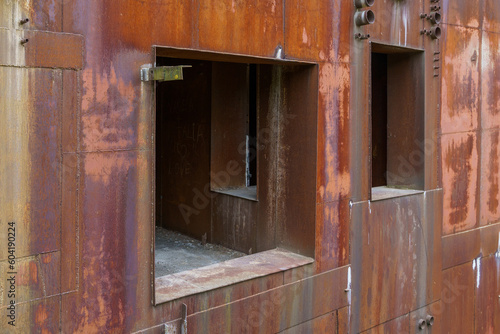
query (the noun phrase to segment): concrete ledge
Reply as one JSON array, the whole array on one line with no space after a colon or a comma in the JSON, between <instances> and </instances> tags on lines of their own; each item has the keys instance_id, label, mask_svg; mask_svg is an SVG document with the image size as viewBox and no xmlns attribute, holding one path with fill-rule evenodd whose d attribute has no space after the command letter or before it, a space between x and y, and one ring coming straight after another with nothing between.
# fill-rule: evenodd
<instances>
[{"instance_id":1,"label":"concrete ledge","mask_svg":"<svg viewBox=\"0 0 500 334\"><path fill-rule=\"evenodd\" d=\"M291 269L314 262L314 259L307 257L282 249L274 249L234 259L208 266L161 277L155 279L155 303L156 305L183 297L196 294L252 279Z\"/></svg>"}]
</instances>

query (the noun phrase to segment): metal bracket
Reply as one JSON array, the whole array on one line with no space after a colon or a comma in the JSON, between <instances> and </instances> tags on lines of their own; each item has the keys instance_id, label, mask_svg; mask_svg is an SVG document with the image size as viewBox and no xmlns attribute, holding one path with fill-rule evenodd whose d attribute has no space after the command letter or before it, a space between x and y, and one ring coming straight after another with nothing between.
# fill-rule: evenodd
<instances>
[{"instance_id":1,"label":"metal bracket","mask_svg":"<svg viewBox=\"0 0 500 334\"><path fill-rule=\"evenodd\" d=\"M182 306L182 313L181 330L181 334L187 334L187 305L183 303Z\"/></svg>"},{"instance_id":2,"label":"metal bracket","mask_svg":"<svg viewBox=\"0 0 500 334\"><path fill-rule=\"evenodd\" d=\"M168 323L167 322L164 326L164 333L167 334L187 334L187 305L183 303L182 305L181 303L181 310L182 314L181 318L180 327L179 329L179 322L175 321Z\"/></svg>"},{"instance_id":3,"label":"metal bracket","mask_svg":"<svg viewBox=\"0 0 500 334\"><path fill-rule=\"evenodd\" d=\"M188 68L193 66L189 65L181 65L179 66L165 66L149 68L141 68L140 73L141 71L141 81L166 81L183 80L183 68Z\"/></svg>"}]
</instances>

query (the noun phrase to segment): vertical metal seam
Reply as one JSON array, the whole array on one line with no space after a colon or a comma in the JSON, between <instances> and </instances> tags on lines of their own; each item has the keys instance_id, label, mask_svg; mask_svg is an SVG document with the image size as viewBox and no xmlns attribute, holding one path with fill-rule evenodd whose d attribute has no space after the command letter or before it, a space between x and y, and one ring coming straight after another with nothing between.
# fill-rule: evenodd
<instances>
[{"instance_id":1,"label":"vertical metal seam","mask_svg":"<svg viewBox=\"0 0 500 334\"><path fill-rule=\"evenodd\" d=\"M59 248L60 252L59 261L59 329L61 332L62 325L61 321L62 317L62 270L63 264L62 247L63 213L63 204L62 206L63 198L63 173L64 159L62 146L63 144L63 124L64 102L64 71L60 69L61 73L61 91L59 101L60 99L59 120L59 143L58 147L60 155L59 172L59 239Z\"/></svg>"},{"instance_id":2,"label":"vertical metal seam","mask_svg":"<svg viewBox=\"0 0 500 334\"><path fill-rule=\"evenodd\" d=\"M150 268L150 283L151 303L154 307L156 303L155 286L155 228L156 224L155 220L156 200L156 127L156 83L153 81L151 90L149 89L150 111L152 115L150 123L151 127L151 134L150 138L151 142L151 163L150 169L151 175L151 218L150 227L151 231L150 244L150 259L151 263ZM152 46L152 58L153 66L156 66L156 48Z\"/></svg>"},{"instance_id":3,"label":"vertical metal seam","mask_svg":"<svg viewBox=\"0 0 500 334\"><path fill-rule=\"evenodd\" d=\"M282 45L283 58L286 59L287 52L286 51L286 0L283 0L282 17L283 17L282 20L283 38Z\"/></svg>"},{"instance_id":4,"label":"vertical metal seam","mask_svg":"<svg viewBox=\"0 0 500 334\"><path fill-rule=\"evenodd\" d=\"M81 93L81 70L77 70L76 74L77 82L76 88L77 90L76 113L77 125L76 135L77 139L77 145L76 149L77 153L77 162L76 185L76 198L75 205L76 209L75 216L75 232L76 260L75 258L76 266L76 285L75 287L77 291L79 291L80 283L80 221L79 217L80 211L79 209L80 201L81 171L81 104L82 100Z\"/></svg>"}]
</instances>

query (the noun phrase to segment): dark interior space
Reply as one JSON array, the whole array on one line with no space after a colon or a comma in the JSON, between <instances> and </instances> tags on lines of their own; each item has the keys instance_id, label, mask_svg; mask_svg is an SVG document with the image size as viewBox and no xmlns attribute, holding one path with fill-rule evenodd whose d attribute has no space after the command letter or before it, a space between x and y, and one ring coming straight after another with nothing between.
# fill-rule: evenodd
<instances>
[{"instance_id":1,"label":"dark interior space","mask_svg":"<svg viewBox=\"0 0 500 334\"><path fill-rule=\"evenodd\" d=\"M257 64L249 64L249 104L248 127L248 135L247 158L248 163L247 182L247 186L257 186L257 149L256 145L257 137Z\"/></svg>"},{"instance_id":2,"label":"dark interior space","mask_svg":"<svg viewBox=\"0 0 500 334\"><path fill-rule=\"evenodd\" d=\"M234 62L212 60L210 55L198 61L198 54L187 51L184 58L157 57L157 66L192 65L183 69L183 80L156 82L155 167L155 260L156 272L160 275L170 274L181 268L187 270L235 257L281 247L306 256L314 256L315 172L314 165L307 162L316 159L317 66L311 65L303 66L245 62L236 57ZM202 261L187 261L198 257Z\"/></svg>"},{"instance_id":3,"label":"dark interior space","mask_svg":"<svg viewBox=\"0 0 500 334\"><path fill-rule=\"evenodd\" d=\"M379 53L372 53L371 58L371 115L372 161L372 187L387 186L386 174L387 170L387 55Z\"/></svg>"},{"instance_id":4,"label":"dark interior space","mask_svg":"<svg viewBox=\"0 0 500 334\"><path fill-rule=\"evenodd\" d=\"M424 183L424 173L425 153L422 148L424 139L425 105L424 56L422 51L412 49L391 47L373 44L371 56L371 144L372 154L371 158L372 182L372 187L386 186L394 188L417 190L423 189Z\"/></svg>"},{"instance_id":5,"label":"dark interior space","mask_svg":"<svg viewBox=\"0 0 500 334\"><path fill-rule=\"evenodd\" d=\"M164 228L174 230L200 240L210 234L211 203L204 193L205 187L210 181L210 140L211 71L211 63L206 61L165 58L157 58L157 66L191 65L191 68L184 68L184 80L156 82L156 220L156 224Z\"/></svg>"}]
</instances>

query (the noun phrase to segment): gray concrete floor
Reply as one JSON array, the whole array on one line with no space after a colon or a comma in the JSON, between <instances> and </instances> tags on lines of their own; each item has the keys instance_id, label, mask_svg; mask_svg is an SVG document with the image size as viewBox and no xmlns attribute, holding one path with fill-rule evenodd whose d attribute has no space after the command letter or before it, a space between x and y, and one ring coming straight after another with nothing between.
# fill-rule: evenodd
<instances>
[{"instance_id":1,"label":"gray concrete floor","mask_svg":"<svg viewBox=\"0 0 500 334\"><path fill-rule=\"evenodd\" d=\"M174 231L171 231L160 227L156 227L155 234L155 277L159 277L206 266L247 255L221 246L207 243L204 246L201 241L194 239Z\"/></svg>"}]
</instances>

